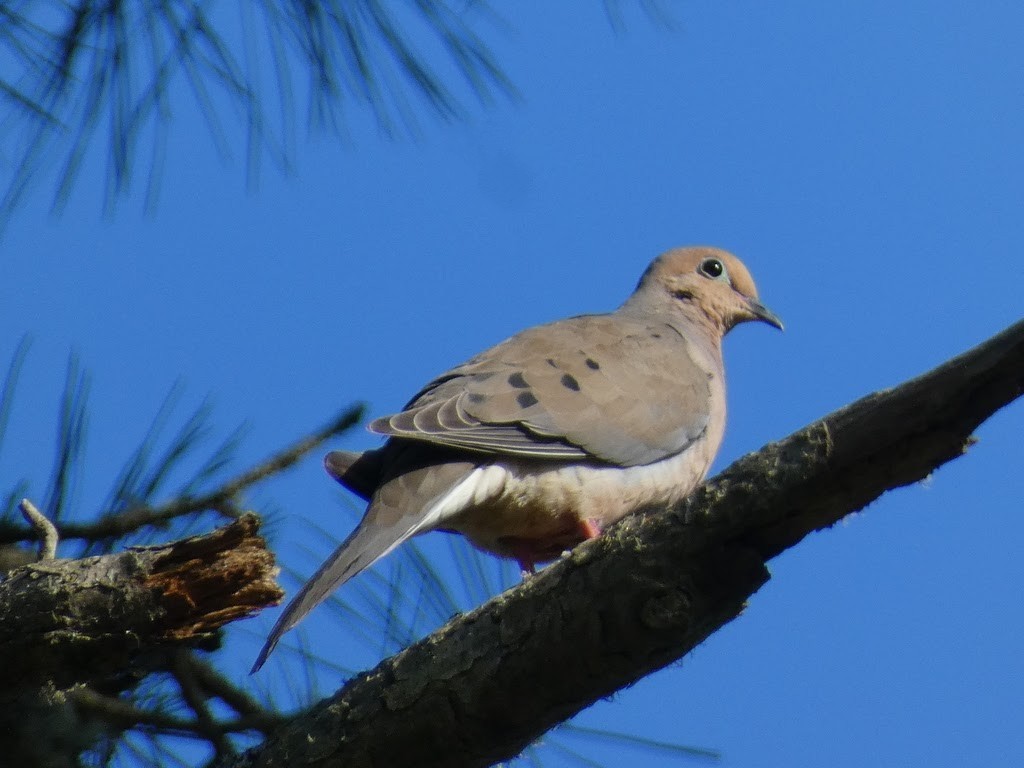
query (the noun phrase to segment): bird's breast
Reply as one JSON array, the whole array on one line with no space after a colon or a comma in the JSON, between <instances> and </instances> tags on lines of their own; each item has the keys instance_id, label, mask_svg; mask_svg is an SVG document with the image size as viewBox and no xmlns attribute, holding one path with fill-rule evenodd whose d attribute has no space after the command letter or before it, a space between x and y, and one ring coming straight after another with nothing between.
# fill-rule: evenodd
<instances>
[{"instance_id":1,"label":"bird's breast","mask_svg":"<svg viewBox=\"0 0 1024 768\"><path fill-rule=\"evenodd\" d=\"M556 464L507 460L479 467L467 481L466 505L443 520L439 527L461 533L479 548L506 557L514 557L524 541L536 542L536 551L550 554L540 559L551 559L585 538L579 521L591 521L602 530L631 512L650 504L672 504L687 496L704 478L711 463L718 440L697 440L682 453L648 465L628 467L573 463Z\"/></svg>"}]
</instances>

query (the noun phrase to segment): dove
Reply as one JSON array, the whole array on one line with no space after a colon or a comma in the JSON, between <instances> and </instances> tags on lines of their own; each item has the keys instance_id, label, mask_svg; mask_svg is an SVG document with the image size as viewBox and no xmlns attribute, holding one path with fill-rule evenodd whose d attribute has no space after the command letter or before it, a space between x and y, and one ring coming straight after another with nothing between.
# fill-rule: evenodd
<instances>
[{"instance_id":1,"label":"dove","mask_svg":"<svg viewBox=\"0 0 1024 768\"><path fill-rule=\"evenodd\" d=\"M446 372L423 387L399 413L374 420L368 429L388 438L382 447L364 452L332 451L324 461L329 474L369 503L362 521L301 589L281 615L252 668L258 671L282 636L335 589L415 535L434 530L462 533L475 547L516 561L526 573L584 540L596 537L608 526L644 505L673 503L685 498L705 477L723 439L726 406L721 338L738 323L758 320L782 329L782 321L760 302L751 274L736 256L714 247L685 247L664 252L649 265L631 296L615 312L579 316L527 329Z\"/></svg>"}]
</instances>

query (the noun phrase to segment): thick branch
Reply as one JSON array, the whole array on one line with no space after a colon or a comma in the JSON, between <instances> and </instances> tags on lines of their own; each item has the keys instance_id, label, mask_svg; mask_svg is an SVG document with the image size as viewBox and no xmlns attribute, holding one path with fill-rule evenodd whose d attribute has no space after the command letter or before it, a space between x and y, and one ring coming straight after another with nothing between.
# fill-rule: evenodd
<instances>
[{"instance_id":1,"label":"thick branch","mask_svg":"<svg viewBox=\"0 0 1024 768\"><path fill-rule=\"evenodd\" d=\"M152 671L146 652L173 644L193 645L214 639L214 632L222 625L280 600L282 593L274 581L273 557L258 534L258 518L248 513L231 524L209 534L159 546L133 549L117 554L73 560L50 560L21 567L0 583L0 689L8 693L45 685L63 689L80 683L117 691L116 681Z\"/></svg>"},{"instance_id":2,"label":"thick branch","mask_svg":"<svg viewBox=\"0 0 1024 768\"><path fill-rule=\"evenodd\" d=\"M921 479L969 447L974 428L1024 391L1024 325L1022 321L984 344L921 377L889 391L873 394L738 462L672 510L648 510L626 520L546 570L348 683L341 691L301 715L236 765L269 766L486 766L515 755L545 731L597 700L686 654L711 633L739 614L746 600L769 578L764 562L800 541L807 533L828 526L889 490Z\"/></svg>"}]
</instances>

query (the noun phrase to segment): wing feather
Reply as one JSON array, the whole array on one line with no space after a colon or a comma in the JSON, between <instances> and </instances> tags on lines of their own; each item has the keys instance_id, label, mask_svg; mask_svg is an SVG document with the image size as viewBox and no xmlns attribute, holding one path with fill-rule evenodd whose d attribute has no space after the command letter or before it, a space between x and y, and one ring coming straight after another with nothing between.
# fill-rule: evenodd
<instances>
[{"instance_id":1,"label":"wing feather","mask_svg":"<svg viewBox=\"0 0 1024 768\"><path fill-rule=\"evenodd\" d=\"M372 422L370 430L395 438L416 440L474 452L549 460L594 460L625 466L649 464L680 452L700 436L708 423L710 408L710 377L722 374L717 350L702 350L670 326L614 315L580 316L522 332L430 382L401 412Z\"/></svg>"}]
</instances>

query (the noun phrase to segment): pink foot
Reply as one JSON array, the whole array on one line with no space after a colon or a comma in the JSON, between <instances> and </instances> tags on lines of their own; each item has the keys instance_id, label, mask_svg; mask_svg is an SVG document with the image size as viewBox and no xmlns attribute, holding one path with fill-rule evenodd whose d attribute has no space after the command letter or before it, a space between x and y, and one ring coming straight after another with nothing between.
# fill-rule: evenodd
<instances>
[{"instance_id":1,"label":"pink foot","mask_svg":"<svg viewBox=\"0 0 1024 768\"><path fill-rule=\"evenodd\" d=\"M603 531L595 518L579 519L566 517L565 528L543 538L533 538L513 536L502 537L499 541L506 555L516 561L522 573L526 576L536 573L536 564L553 560L582 541L597 538Z\"/></svg>"},{"instance_id":2,"label":"pink foot","mask_svg":"<svg viewBox=\"0 0 1024 768\"><path fill-rule=\"evenodd\" d=\"M584 538L589 540L590 539L597 538L602 532L596 520L592 518L579 520L579 529Z\"/></svg>"}]
</instances>

